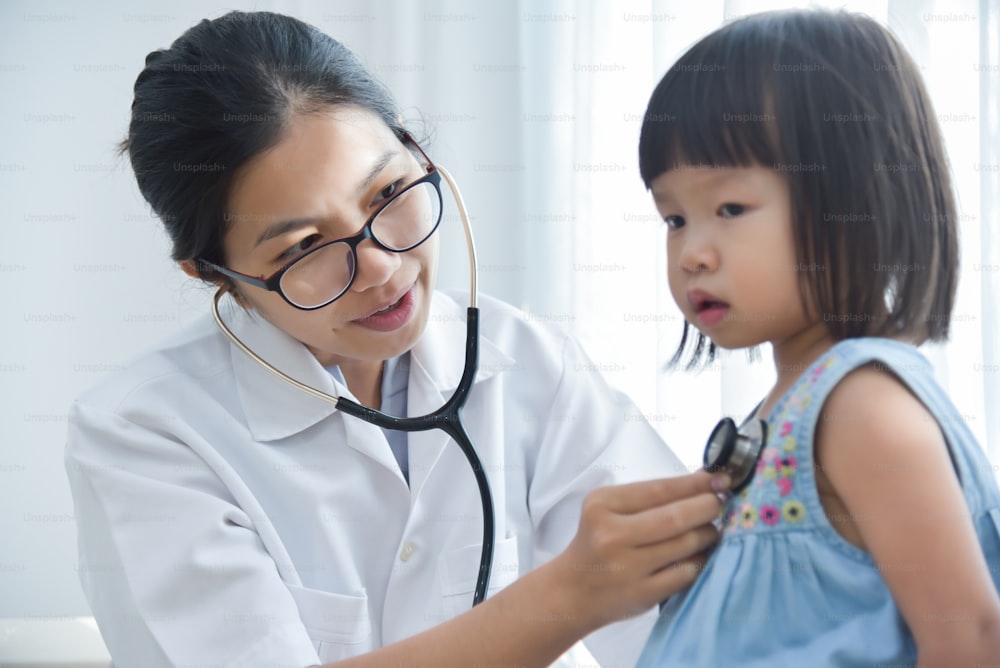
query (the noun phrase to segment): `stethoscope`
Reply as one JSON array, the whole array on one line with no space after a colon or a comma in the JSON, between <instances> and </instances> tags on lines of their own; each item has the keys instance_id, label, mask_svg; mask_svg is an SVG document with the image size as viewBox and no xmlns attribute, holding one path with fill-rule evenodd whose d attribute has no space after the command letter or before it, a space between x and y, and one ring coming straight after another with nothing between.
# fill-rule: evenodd
<instances>
[{"instance_id":1,"label":"stethoscope","mask_svg":"<svg viewBox=\"0 0 1000 668\"><path fill-rule=\"evenodd\" d=\"M419 417L395 417L367 407L346 398L329 394L300 382L276 368L258 355L239 339L222 320L219 311L219 301L226 290L220 289L215 295L212 307L216 322L227 337L246 354L284 381L316 397L333 403L338 410L382 428L410 432L441 429L456 442L468 460L478 485L483 514L483 543L477 580L472 605L480 604L485 598L489 583L494 549L494 507L488 480L483 467L461 420L461 410L465 405L478 368L479 316L477 305L477 258L468 214L458 187L449 173L438 165L437 169L447 182L454 196L465 232L470 264L470 303L467 313L467 326L464 370L457 388L449 399L436 411Z\"/></svg>"},{"instance_id":2,"label":"stethoscope","mask_svg":"<svg viewBox=\"0 0 1000 668\"><path fill-rule=\"evenodd\" d=\"M748 419L738 428L733 420L727 417L719 421L709 437L704 452L703 461L705 469L712 472L725 472L730 476L732 483L730 489L730 494L738 494L751 482L759 459L767 439L767 426L764 420L757 418Z\"/></svg>"}]
</instances>

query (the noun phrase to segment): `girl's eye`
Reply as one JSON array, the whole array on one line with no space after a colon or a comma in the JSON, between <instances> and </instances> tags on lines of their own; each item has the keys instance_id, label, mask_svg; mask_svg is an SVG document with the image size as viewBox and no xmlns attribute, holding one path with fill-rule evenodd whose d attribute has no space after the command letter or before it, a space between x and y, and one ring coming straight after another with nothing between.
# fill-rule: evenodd
<instances>
[{"instance_id":1,"label":"girl's eye","mask_svg":"<svg viewBox=\"0 0 1000 668\"><path fill-rule=\"evenodd\" d=\"M727 219L735 218L743 213L746 207L739 204L727 203L720 206L717 213L721 217Z\"/></svg>"},{"instance_id":2,"label":"girl's eye","mask_svg":"<svg viewBox=\"0 0 1000 668\"><path fill-rule=\"evenodd\" d=\"M304 238L281 254L278 259L279 264L288 262L298 255L308 250L318 242L321 237L319 234L312 234Z\"/></svg>"},{"instance_id":3,"label":"girl's eye","mask_svg":"<svg viewBox=\"0 0 1000 668\"><path fill-rule=\"evenodd\" d=\"M673 215L669 215L664 217L664 221L669 230L676 230L682 228L685 224L685 219L681 216Z\"/></svg>"}]
</instances>

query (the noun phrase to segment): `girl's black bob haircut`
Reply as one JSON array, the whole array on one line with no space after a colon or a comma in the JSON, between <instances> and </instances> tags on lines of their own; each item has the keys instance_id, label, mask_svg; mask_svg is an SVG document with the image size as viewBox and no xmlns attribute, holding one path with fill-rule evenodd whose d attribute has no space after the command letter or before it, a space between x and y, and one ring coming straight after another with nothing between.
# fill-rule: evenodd
<instances>
[{"instance_id":1,"label":"girl's black bob haircut","mask_svg":"<svg viewBox=\"0 0 1000 668\"><path fill-rule=\"evenodd\" d=\"M670 68L654 90L642 123L639 148L640 174L648 190L658 176L678 166L767 166L784 176L789 184L802 304L821 318L834 340L865 336L889 337L918 343L947 339L958 274L958 239L955 204L941 132L917 67L897 40L871 18L844 12L797 10L762 13L736 20L699 41ZM712 360L716 348L702 334L690 338L687 324L670 366L677 366L687 347L693 347L687 369Z\"/></svg>"}]
</instances>

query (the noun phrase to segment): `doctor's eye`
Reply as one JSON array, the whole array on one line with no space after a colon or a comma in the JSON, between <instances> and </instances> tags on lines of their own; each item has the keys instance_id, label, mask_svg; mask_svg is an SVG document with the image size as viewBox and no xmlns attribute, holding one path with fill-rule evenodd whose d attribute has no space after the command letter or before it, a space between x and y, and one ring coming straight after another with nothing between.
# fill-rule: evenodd
<instances>
[{"instance_id":1,"label":"doctor's eye","mask_svg":"<svg viewBox=\"0 0 1000 668\"><path fill-rule=\"evenodd\" d=\"M316 244L322 237L318 234L311 234L283 252L276 260L276 264L286 264L294 259L298 255L308 250Z\"/></svg>"},{"instance_id":2,"label":"doctor's eye","mask_svg":"<svg viewBox=\"0 0 1000 668\"><path fill-rule=\"evenodd\" d=\"M381 203L392 198L393 196L397 194L402 187L403 179L398 179L379 191L378 195L372 203L373 206Z\"/></svg>"},{"instance_id":3,"label":"doctor's eye","mask_svg":"<svg viewBox=\"0 0 1000 668\"><path fill-rule=\"evenodd\" d=\"M727 219L735 218L745 212L746 208L744 205L732 203L728 203L721 205L717 211L717 216Z\"/></svg>"},{"instance_id":4,"label":"doctor's eye","mask_svg":"<svg viewBox=\"0 0 1000 668\"><path fill-rule=\"evenodd\" d=\"M663 218L666 225L670 230L676 230L682 228L685 224L685 220L682 216L674 215L668 215Z\"/></svg>"}]
</instances>

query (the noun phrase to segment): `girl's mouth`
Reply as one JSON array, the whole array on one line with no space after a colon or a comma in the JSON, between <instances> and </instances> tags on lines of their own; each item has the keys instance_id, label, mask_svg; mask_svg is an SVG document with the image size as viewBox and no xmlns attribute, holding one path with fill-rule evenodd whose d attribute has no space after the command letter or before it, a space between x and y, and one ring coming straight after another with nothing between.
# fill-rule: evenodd
<instances>
[{"instance_id":1,"label":"girl's mouth","mask_svg":"<svg viewBox=\"0 0 1000 668\"><path fill-rule=\"evenodd\" d=\"M722 302L705 302L697 312L697 317L698 323L706 327L714 326L726 318L730 309L729 305Z\"/></svg>"},{"instance_id":2,"label":"girl's mouth","mask_svg":"<svg viewBox=\"0 0 1000 668\"><path fill-rule=\"evenodd\" d=\"M688 293L689 302L696 313L696 317L698 324L706 327L710 327L717 324L725 319L728 314L730 309L730 305L711 294L702 290L693 290Z\"/></svg>"}]
</instances>

